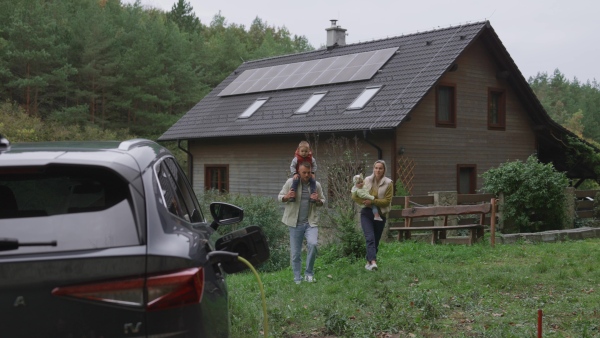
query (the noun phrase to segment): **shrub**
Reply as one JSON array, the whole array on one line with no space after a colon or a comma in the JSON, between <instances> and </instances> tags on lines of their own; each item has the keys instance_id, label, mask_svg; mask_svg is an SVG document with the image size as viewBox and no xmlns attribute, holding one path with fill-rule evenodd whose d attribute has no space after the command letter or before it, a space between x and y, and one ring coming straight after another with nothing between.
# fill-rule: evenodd
<instances>
[{"instance_id":1,"label":"shrub","mask_svg":"<svg viewBox=\"0 0 600 338\"><path fill-rule=\"evenodd\" d=\"M244 218L242 222L234 225L221 227L218 231L223 234L252 225L257 225L262 229L267 239L270 251L270 259L259 267L259 270L266 272L279 270L289 266L289 240L287 228L281 222L282 212L276 200L270 197L249 195L235 194L231 193L223 194L213 190L204 192L198 195L203 211L208 212L210 203L218 201L236 205L244 209ZM211 219L210 215L206 215L207 219Z\"/></svg>"},{"instance_id":2,"label":"shrub","mask_svg":"<svg viewBox=\"0 0 600 338\"><path fill-rule=\"evenodd\" d=\"M327 207L321 210L321 227L333 235L333 241L327 244L333 246L333 252L340 258L345 257L353 259L363 257L366 249L362 232L357 225L357 204L351 199L352 177L360 173L367 174L366 154L362 151L357 138L351 139L333 136L326 141L323 154L319 159L319 168L323 168L327 176L327 193L328 198Z\"/></svg>"},{"instance_id":3,"label":"shrub","mask_svg":"<svg viewBox=\"0 0 600 338\"><path fill-rule=\"evenodd\" d=\"M497 195L503 192L504 196L504 203L503 207L504 219L515 225L519 232L532 232L562 229L566 219L564 189L568 183L568 179L564 173L557 172L551 164L543 164L534 156L530 156L525 162L517 161L504 163L497 168L493 168L482 174L484 180L483 190Z\"/></svg>"},{"instance_id":4,"label":"shrub","mask_svg":"<svg viewBox=\"0 0 600 338\"><path fill-rule=\"evenodd\" d=\"M118 140L135 138L126 129L118 130L113 130L103 129L97 126L90 124L84 125L60 123L52 120L48 121L44 121L38 117L29 115L17 106L6 102L0 104L0 134L3 134L11 143L24 142L59 141L109 140Z\"/></svg>"}]
</instances>

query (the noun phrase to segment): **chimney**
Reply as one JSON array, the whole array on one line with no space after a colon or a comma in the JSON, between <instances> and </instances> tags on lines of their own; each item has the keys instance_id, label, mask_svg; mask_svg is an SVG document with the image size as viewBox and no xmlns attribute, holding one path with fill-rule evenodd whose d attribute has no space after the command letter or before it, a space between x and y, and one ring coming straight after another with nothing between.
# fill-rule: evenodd
<instances>
[{"instance_id":1,"label":"chimney","mask_svg":"<svg viewBox=\"0 0 600 338\"><path fill-rule=\"evenodd\" d=\"M346 29L341 28L341 27L336 25L337 20L333 19L335 20L331 20L331 27L326 28L327 34L327 46L326 44L327 49L331 49L337 46L342 46L346 45L345 39L346 33Z\"/></svg>"}]
</instances>

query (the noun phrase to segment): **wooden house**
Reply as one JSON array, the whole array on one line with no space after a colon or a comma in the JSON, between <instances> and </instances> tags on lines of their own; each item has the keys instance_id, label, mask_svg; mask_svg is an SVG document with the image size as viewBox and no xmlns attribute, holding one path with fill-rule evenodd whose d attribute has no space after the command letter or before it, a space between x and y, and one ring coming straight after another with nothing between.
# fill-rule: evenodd
<instances>
[{"instance_id":1,"label":"wooden house","mask_svg":"<svg viewBox=\"0 0 600 338\"><path fill-rule=\"evenodd\" d=\"M345 44L345 30L333 22L327 30L327 48L296 54L245 62L160 137L159 141L187 141L190 176L196 190L211 189L275 196L285 181L296 145L308 135L317 135L320 141L331 135L360 138L373 161L382 157L388 164L387 176L409 182L412 195L426 194L431 191L457 191L461 193L474 193L481 188L480 174L509 160L524 160L535 152L541 161L550 162L573 178L589 178L595 174L587 168L568 165L565 160L566 149L562 139L571 133L550 119L488 21L474 23L356 44ZM326 184L323 173L317 178Z\"/></svg>"}]
</instances>

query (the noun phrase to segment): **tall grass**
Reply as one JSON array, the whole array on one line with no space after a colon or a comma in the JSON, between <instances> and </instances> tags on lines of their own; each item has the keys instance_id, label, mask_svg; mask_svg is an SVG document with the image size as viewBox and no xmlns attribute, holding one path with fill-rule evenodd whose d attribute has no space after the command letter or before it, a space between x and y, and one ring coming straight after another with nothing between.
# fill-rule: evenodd
<instances>
[{"instance_id":1,"label":"tall grass","mask_svg":"<svg viewBox=\"0 0 600 338\"><path fill-rule=\"evenodd\" d=\"M590 239L583 241L558 243L498 245L493 249L486 243L479 243L473 246L451 245L432 245L420 242L382 243L378 255L379 272L365 271L363 260L317 258L316 267L317 283L294 284L290 268L261 275L267 299L270 336L279 337L535 337L537 333L537 310L543 309L543 337L600 337L600 239ZM262 329L261 303L255 278L251 273L228 276L233 337L259 337Z\"/></svg>"}]
</instances>

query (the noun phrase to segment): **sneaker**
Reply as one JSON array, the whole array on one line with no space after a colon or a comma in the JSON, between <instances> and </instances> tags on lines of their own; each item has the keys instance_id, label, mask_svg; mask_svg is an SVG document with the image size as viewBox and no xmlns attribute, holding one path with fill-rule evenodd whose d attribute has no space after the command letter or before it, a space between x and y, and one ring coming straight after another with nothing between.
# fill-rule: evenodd
<instances>
[{"instance_id":1,"label":"sneaker","mask_svg":"<svg viewBox=\"0 0 600 338\"><path fill-rule=\"evenodd\" d=\"M383 221L383 220L380 216L376 216L375 218L374 216L374 220L379 221Z\"/></svg>"},{"instance_id":2,"label":"sneaker","mask_svg":"<svg viewBox=\"0 0 600 338\"><path fill-rule=\"evenodd\" d=\"M299 285L300 283L301 285L301 280L295 280L295 282L294 280L295 284Z\"/></svg>"},{"instance_id":3,"label":"sneaker","mask_svg":"<svg viewBox=\"0 0 600 338\"><path fill-rule=\"evenodd\" d=\"M370 269L369 270L373 271L377 271L378 267L376 263L372 263L370 266Z\"/></svg>"},{"instance_id":4,"label":"sneaker","mask_svg":"<svg viewBox=\"0 0 600 338\"><path fill-rule=\"evenodd\" d=\"M365 269L369 271L373 270L372 269L372 267L370 263L368 263L365 265Z\"/></svg>"},{"instance_id":5,"label":"sneaker","mask_svg":"<svg viewBox=\"0 0 600 338\"><path fill-rule=\"evenodd\" d=\"M304 282L305 281L309 283L311 283L316 282L316 278L315 280L314 276L305 276L304 278Z\"/></svg>"}]
</instances>

